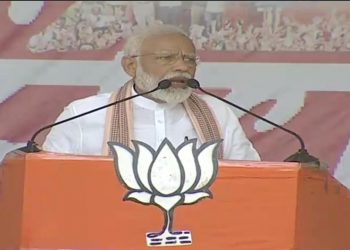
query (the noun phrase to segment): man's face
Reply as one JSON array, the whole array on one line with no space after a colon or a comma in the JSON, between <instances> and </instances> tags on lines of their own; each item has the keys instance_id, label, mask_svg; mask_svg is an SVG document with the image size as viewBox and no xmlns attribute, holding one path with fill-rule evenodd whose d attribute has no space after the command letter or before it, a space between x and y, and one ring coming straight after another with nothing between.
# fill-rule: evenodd
<instances>
[{"instance_id":1,"label":"man's face","mask_svg":"<svg viewBox=\"0 0 350 250\"><path fill-rule=\"evenodd\" d=\"M137 59L137 64L135 81L137 90L141 92L147 91L155 88L162 79L173 79L171 87L165 90L159 90L151 94L150 98L154 99L159 102L176 103L182 102L189 97L192 92L192 89L186 86L186 79L194 78L197 63L195 53L195 49L191 41L185 36L178 34L170 34L168 35L154 36L147 39L143 42L140 55Z\"/></svg>"}]
</instances>

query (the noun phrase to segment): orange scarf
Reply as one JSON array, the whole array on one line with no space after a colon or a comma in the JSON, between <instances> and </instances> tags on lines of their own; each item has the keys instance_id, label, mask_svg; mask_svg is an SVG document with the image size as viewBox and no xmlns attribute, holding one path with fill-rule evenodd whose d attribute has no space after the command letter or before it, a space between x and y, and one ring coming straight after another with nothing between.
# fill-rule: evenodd
<instances>
[{"instance_id":1,"label":"orange scarf","mask_svg":"<svg viewBox=\"0 0 350 250\"><path fill-rule=\"evenodd\" d=\"M126 101L108 108L106 118L104 139L103 146L103 155L110 155L110 151L107 144L108 141L115 141L129 147L133 147L131 141L133 138L133 109L131 101ZM194 93L192 93L188 99L183 102L184 107L198 136L201 143L204 143L208 141L221 139L219 128L212 112L206 103L199 96ZM129 81L120 88L119 91L115 92L111 95L109 103L131 96L133 85L133 81ZM223 159L223 147L221 143L218 149L218 158Z\"/></svg>"}]
</instances>

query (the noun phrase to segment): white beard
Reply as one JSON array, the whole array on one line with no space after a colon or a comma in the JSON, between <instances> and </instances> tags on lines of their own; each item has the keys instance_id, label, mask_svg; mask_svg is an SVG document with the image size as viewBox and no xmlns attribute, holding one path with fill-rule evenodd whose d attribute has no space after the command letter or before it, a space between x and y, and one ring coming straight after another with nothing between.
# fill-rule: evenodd
<instances>
[{"instance_id":1,"label":"white beard","mask_svg":"<svg viewBox=\"0 0 350 250\"><path fill-rule=\"evenodd\" d=\"M192 78L192 76L188 73L172 72L165 75L161 80L145 72L139 63L136 70L135 82L138 87L144 91L148 91L157 87L158 83L162 80L171 78L176 77L181 77ZM168 89L161 89L154 92L149 95L151 97L158 100L166 102L166 103L175 104L181 103L187 99L191 94L193 89L189 87L181 88L175 88L170 86Z\"/></svg>"}]
</instances>

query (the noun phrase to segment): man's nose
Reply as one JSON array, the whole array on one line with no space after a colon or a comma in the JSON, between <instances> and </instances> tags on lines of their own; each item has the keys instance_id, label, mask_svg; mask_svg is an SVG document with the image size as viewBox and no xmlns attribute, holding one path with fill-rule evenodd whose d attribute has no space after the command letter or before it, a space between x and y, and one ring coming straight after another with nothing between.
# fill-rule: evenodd
<instances>
[{"instance_id":1,"label":"man's nose","mask_svg":"<svg viewBox=\"0 0 350 250\"><path fill-rule=\"evenodd\" d=\"M173 69L177 71L191 72L189 71L193 70L193 66L189 65L189 63L184 60L184 56L181 54L179 54L175 63L173 66Z\"/></svg>"}]
</instances>

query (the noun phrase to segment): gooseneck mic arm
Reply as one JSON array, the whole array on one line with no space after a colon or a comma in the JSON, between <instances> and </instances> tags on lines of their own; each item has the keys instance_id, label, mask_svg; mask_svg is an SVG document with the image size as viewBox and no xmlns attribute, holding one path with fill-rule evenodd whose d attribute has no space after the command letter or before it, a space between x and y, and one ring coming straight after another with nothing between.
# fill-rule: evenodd
<instances>
[{"instance_id":1,"label":"gooseneck mic arm","mask_svg":"<svg viewBox=\"0 0 350 250\"><path fill-rule=\"evenodd\" d=\"M166 79L159 82L157 87L149 91L130 96L120 100L118 100L108 104L91 110L80 114L48 125L41 128L35 132L31 138L27 143L28 144L24 147L17 149L27 153L40 152L41 150L35 141L36 137L43 131L47 129L51 128L57 125L70 121L89 114L100 110L126 101L135 98L139 96L143 96L154 92L161 89L166 89L170 87L171 83L171 81L167 79Z\"/></svg>"},{"instance_id":2,"label":"gooseneck mic arm","mask_svg":"<svg viewBox=\"0 0 350 250\"><path fill-rule=\"evenodd\" d=\"M195 79L190 79L187 81L187 85L192 88L197 89L204 93L222 101L242 111L247 113L276 127L294 136L299 141L300 145L300 149L294 154L288 157L283 161L288 162L312 163L319 165L320 167L320 161L316 157L309 155L305 147L305 144L303 140L300 135L299 135L295 132L285 128L284 127L273 122L250 111L244 108L226 100L207 91L201 88L199 82Z\"/></svg>"}]
</instances>

